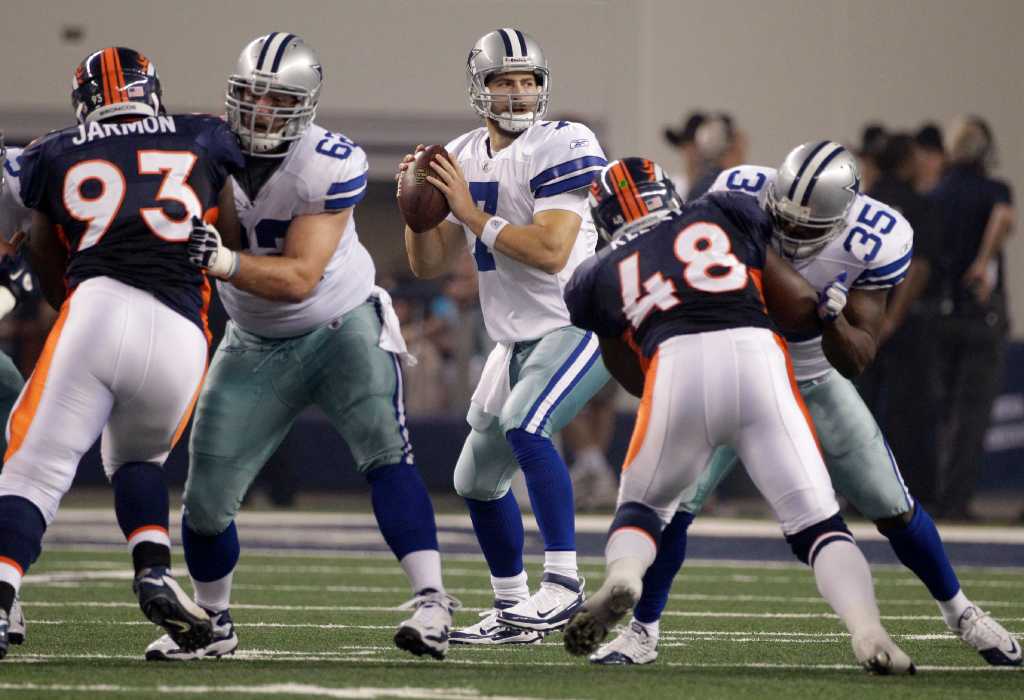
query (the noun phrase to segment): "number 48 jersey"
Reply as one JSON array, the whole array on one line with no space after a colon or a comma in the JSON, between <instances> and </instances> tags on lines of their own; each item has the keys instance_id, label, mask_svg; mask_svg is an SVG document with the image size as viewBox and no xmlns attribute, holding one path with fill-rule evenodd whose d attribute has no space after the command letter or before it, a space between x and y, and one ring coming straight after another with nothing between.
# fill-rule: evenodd
<instances>
[{"instance_id":1,"label":"number 48 jersey","mask_svg":"<svg viewBox=\"0 0 1024 700\"><path fill-rule=\"evenodd\" d=\"M789 261L814 288L822 289L842 272L847 272L847 284L851 289L874 290L889 289L902 282L908 271L912 257L913 231L908 221L894 208L863 194L858 194L850 208L844 230L819 251L808 257ZM743 165L721 172L710 192L740 192L753 198L763 207L768 183L775 177L776 169L750 165ZM821 338L788 338L795 373L798 380L816 379L831 369L821 346Z\"/></svg>"},{"instance_id":2,"label":"number 48 jersey","mask_svg":"<svg viewBox=\"0 0 1024 700\"><path fill-rule=\"evenodd\" d=\"M206 331L205 312L210 290L204 274L187 260L187 245L194 216L212 218L218 196L229 174L245 164L235 137L221 119L207 115L176 115L145 118L129 122L93 122L51 133L29 146L20 156L20 196L26 207L45 213L68 248L67 284L70 289L89 278L105 276L144 290Z\"/></svg>"},{"instance_id":3,"label":"number 48 jersey","mask_svg":"<svg viewBox=\"0 0 1024 700\"><path fill-rule=\"evenodd\" d=\"M743 327L774 328L765 307L760 283L772 224L753 199L728 192L701 197L652 229L616 238L609 246L579 265L564 293L573 324L604 337L629 336L649 359L662 341L674 336Z\"/></svg>"}]
</instances>

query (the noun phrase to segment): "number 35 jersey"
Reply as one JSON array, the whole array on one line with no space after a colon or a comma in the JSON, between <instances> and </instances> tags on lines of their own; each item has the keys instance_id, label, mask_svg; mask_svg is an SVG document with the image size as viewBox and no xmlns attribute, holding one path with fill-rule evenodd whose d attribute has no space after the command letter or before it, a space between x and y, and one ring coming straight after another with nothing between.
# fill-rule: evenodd
<instances>
[{"instance_id":1,"label":"number 35 jersey","mask_svg":"<svg viewBox=\"0 0 1024 700\"><path fill-rule=\"evenodd\" d=\"M108 277L146 291L206 331L205 314L210 291L205 275L187 260L187 241L192 230L191 217L213 218L218 196L230 173L242 167L244 161L235 137L220 118L207 115L166 115L125 122L93 122L54 132L31 144L20 156L20 195L25 206L45 213L68 249L67 285L71 288L92 277Z\"/></svg>"},{"instance_id":2,"label":"number 35 jersey","mask_svg":"<svg viewBox=\"0 0 1024 700\"><path fill-rule=\"evenodd\" d=\"M905 278L912 258L913 229L899 211L863 194L858 194L850 208L844 230L817 253L809 257L790 261L799 273L815 288L821 290L845 270L849 289L877 290L893 288ZM711 192L722 191L740 192L755 198L763 207L768 183L775 177L776 169L749 165L743 165L722 172L711 188ZM818 378L830 371L831 365L823 353L820 335L812 338L788 337L795 375L800 381Z\"/></svg>"},{"instance_id":3,"label":"number 35 jersey","mask_svg":"<svg viewBox=\"0 0 1024 700\"><path fill-rule=\"evenodd\" d=\"M579 214L582 222L565 268L555 275L529 266L484 245L469 229L464 227L468 247L478 269L480 301L488 334L495 342L510 343L536 339L556 329L570 325L569 315L563 300L564 288L577 264L594 253L597 235L586 204L586 189L606 162L603 151L592 131L581 123L546 121L535 123L505 148L495 153L491 151L487 128L482 127L458 137L447 145L447 151L459 162L478 207L515 225L530 225L536 213L552 209L569 210ZM460 224L452 215L448 221Z\"/></svg>"},{"instance_id":4,"label":"number 35 jersey","mask_svg":"<svg viewBox=\"0 0 1024 700\"><path fill-rule=\"evenodd\" d=\"M238 183L234 183L235 203L243 230L243 248L252 255L281 255L288 229L293 219L300 216L339 212L355 206L365 196L368 164L364 151L342 135L329 132L315 124L310 126L251 201ZM359 240L352 214L319 282L307 298L297 302L285 302L266 299L243 291L228 282L218 281L218 290L227 312L234 322L251 333L272 338L293 337L304 334L333 320L366 301L374 286L375 268L371 256Z\"/></svg>"},{"instance_id":5,"label":"number 35 jersey","mask_svg":"<svg viewBox=\"0 0 1024 700\"><path fill-rule=\"evenodd\" d=\"M684 206L683 210L650 229L616 238L610 245L578 266L564 294L573 324L604 337L620 337L627 334L649 359L662 341L674 336L743 327L774 328L764 306L761 281L771 223L753 199L728 192L704 197Z\"/></svg>"}]
</instances>

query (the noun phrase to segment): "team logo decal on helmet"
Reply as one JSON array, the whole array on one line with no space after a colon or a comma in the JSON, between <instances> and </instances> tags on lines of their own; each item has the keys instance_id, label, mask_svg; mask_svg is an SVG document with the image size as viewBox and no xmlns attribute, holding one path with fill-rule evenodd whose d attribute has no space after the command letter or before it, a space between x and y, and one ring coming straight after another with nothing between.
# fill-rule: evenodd
<instances>
[{"instance_id":1,"label":"team logo decal on helmet","mask_svg":"<svg viewBox=\"0 0 1024 700\"><path fill-rule=\"evenodd\" d=\"M90 54L76 67L72 80L71 98L76 117L81 124L113 117L134 115L154 117L165 112L159 78L154 64L140 52L125 47L108 47Z\"/></svg>"},{"instance_id":2,"label":"team logo decal on helmet","mask_svg":"<svg viewBox=\"0 0 1024 700\"><path fill-rule=\"evenodd\" d=\"M547 110L550 94L550 74L545 56L537 41L523 31L513 28L503 28L491 32L480 38L469 52L466 71L467 89L471 106L482 117L495 121L501 129L515 133L523 131L543 117ZM512 72L531 72L535 77L538 88L536 95L499 93L492 92L488 86L490 79L498 75ZM519 111L513 107L529 107L529 111Z\"/></svg>"},{"instance_id":3,"label":"team logo decal on helmet","mask_svg":"<svg viewBox=\"0 0 1024 700\"><path fill-rule=\"evenodd\" d=\"M323 80L323 69L316 52L296 35L282 32L273 32L253 40L242 50L234 73L229 77L226 98L226 111L229 124L249 154L264 157L285 157L296 140L301 138L314 119Z\"/></svg>"},{"instance_id":4,"label":"team logo decal on helmet","mask_svg":"<svg viewBox=\"0 0 1024 700\"><path fill-rule=\"evenodd\" d=\"M631 232L648 229L679 210L683 204L671 181L660 166L648 159L631 157L610 162L592 183L588 198L594 222L601 236L607 240Z\"/></svg>"},{"instance_id":5,"label":"team logo decal on helmet","mask_svg":"<svg viewBox=\"0 0 1024 700\"><path fill-rule=\"evenodd\" d=\"M781 252L793 258L803 258L812 255L826 245L843 231L847 215L860 189L859 170L854 156L840 144L829 141L804 143L790 152L767 187L765 205L774 222L774 241Z\"/></svg>"}]
</instances>

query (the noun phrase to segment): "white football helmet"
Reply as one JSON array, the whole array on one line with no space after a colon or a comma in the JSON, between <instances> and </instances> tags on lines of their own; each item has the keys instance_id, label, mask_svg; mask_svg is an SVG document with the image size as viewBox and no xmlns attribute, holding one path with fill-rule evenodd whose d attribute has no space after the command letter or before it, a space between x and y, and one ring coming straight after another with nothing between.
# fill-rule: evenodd
<instances>
[{"instance_id":1,"label":"white football helmet","mask_svg":"<svg viewBox=\"0 0 1024 700\"><path fill-rule=\"evenodd\" d=\"M238 136L247 153L254 156L284 158L294 142L301 138L314 119L323 79L323 70L316 52L295 35L281 32L272 32L249 43L242 51L234 74L229 77L226 98L226 112L229 125Z\"/></svg>"},{"instance_id":2,"label":"white football helmet","mask_svg":"<svg viewBox=\"0 0 1024 700\"><path fill-rule=\"evenodd\" d=\"M531 36L516 28L503 28L486 34L477 41L468 55L466 73L467 87L471 106L481 117L494 120L501 129L515 133L523 131L542 118L547 109L550 95L550 74L545 56L540 46ZM524 95L491 92L487 85L490 78L499 74L512 72L531 72L535 75L539 90L533 110L525 113L514 113L511 108L513 100Z\"/></svg>"}]
</instances>

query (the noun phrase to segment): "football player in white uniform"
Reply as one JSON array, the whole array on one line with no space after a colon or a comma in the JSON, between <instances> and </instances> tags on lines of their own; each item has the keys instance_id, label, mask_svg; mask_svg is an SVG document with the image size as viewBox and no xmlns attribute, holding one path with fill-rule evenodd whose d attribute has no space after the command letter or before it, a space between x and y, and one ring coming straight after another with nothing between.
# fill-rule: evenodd
<instances>
[{"instance_id":1,"label":"football player in white uniform","mask_svg":"<svg viewBox=\"0 0 1024 700\"><path fill-rule=\"evenodd\" d=\"M215 228L196 225L190 243L190 257L218 281L218 289L231 320L216 353L198 401L190 445L190 468L184 494L183 543L198 602L214 620L214 643L193 653L183 652L166 635L148 646L147 659L186 659L232 653L239 644L229 612L232 573L240 554L234 518L248 487L304 409L317 404L345 440L371 488L373 508L381 532L409 578L414 593L412 618L400 624L394 643L413 654L445 657L452 609L458 604L444 592L433 507L416 466L406 427L399 357L407 352L387 292L374 286L375 264L357 236L352 210L366 192L367 162L363 150L349 139L312 124L322 83L322 68L315 51L295 35L275 32L251 41L243 50L226 95L227 119L247 155L245 172L232 181L240 230L232 230L230 212L220 214L225 237L241 236L242 253L225 248Z\"/></svg>"},{"instance_id":2,"label":"football player in white uniform","mask_svg":"<svg viewBox=\"0 0 1024 700\"><path fill-rule=\"evenodd\" d=\"M816 426L823 455L835 488L888 539L899 560L915 573L933 596L948 627L992 665L1021 665L1021 646L1000 624L965 597L931 517L910 495L880 428L850 381L873 360L889 291L903 280L912 259L913 231L900 212L859 192L859 176L854 157L836 142L808 142L791 151L778 169L745 165L722 172L710 191L734 190L756 197L775 222L773 243L815 288L824 289L822 302L846 300L844 311L833 318L843 340L829 349L836 366L826 360L822 336L788 339L796 380ZM700 480L685 494L679 511L664 533L658 557L645 576L643 594L629 626L590 657L598 664L640 664L653 662L657 655L658 621L667 601L672 581L685 559L686 530L712 491L737 464L734 451L720 447Z\"/></svg>"},{"instance_id":3,"label":"football player in white uniform","mask_svg":"<svg viewBox=\"0 0 1024 700\"><path fill-rule=\"evenodd\" d=\"M488 644L537 642L545 632L561 628L583 600L583 584L576 565L573 494L567 467L550 440L608 380L595 336L571 325L562 292L577 265L595 250L596 232L587 208L586 188L607 160L593 132L581 123L543 120L550 96L550 73L541 48L532 37L514 27L486 33L471 49L466 63L470 103L485 124L446 145L452 161L440 157L432 163L435 174L427 180L441 189L451 207L451 216L435 228L420 234L404 229L411 269L418 277L434 277L448 270L456 256L468 247L478 269L481 304L488 333L497 344L487 361L466 417L472 428L454 472L455 490L465 498L479 543L490 568L495 605L478 624L452 634L453 643ZM524 536L521 514L509 483L521 467L545 547L544 575L538 591L530 597L522 556ZM409 154L400 166L399 179L414 157Z\"/></svg>"}]
</instances>

